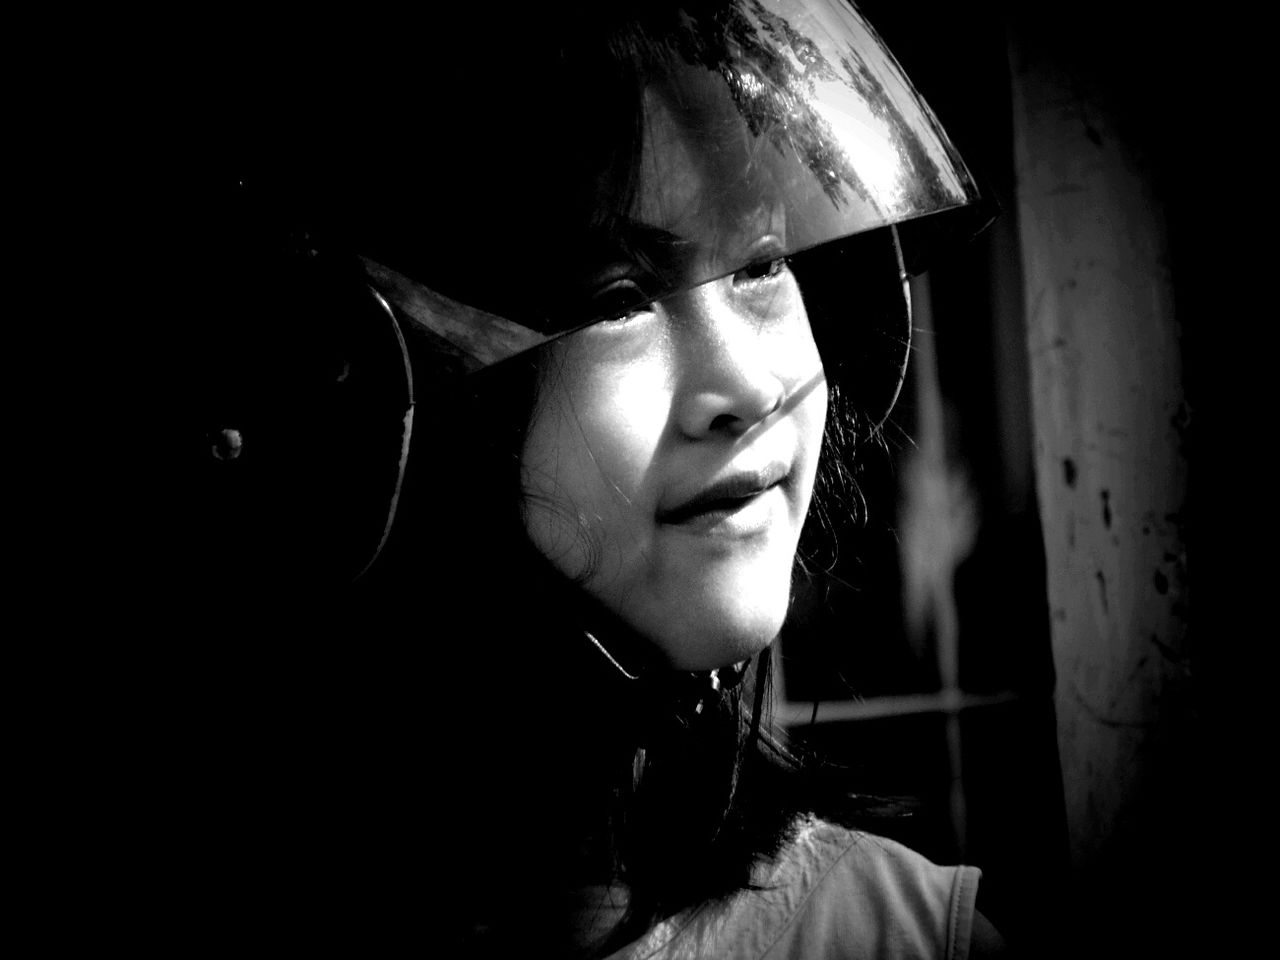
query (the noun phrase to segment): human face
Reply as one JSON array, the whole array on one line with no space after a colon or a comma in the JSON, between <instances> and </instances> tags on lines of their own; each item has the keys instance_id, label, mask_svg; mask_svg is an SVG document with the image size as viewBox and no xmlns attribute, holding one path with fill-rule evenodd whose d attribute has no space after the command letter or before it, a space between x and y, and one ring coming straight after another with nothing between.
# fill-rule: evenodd
<instances>
[{"instance_id":1,"label":"human face","mask_svg":"<svg viewBox=\"0 0 1280 960\"><path fill-rule=\"evenodd\" d=\"M714 281L619 320L597 324L551 345L523 455L526 530L537 548L629 628L658 647L674 667L690 670L710 669L749 657L777 636L788 608L791 572L799 535L810 501L827 405L826 383L800 294L790 270L781 261Z\"/></svg>"}]
</instances>

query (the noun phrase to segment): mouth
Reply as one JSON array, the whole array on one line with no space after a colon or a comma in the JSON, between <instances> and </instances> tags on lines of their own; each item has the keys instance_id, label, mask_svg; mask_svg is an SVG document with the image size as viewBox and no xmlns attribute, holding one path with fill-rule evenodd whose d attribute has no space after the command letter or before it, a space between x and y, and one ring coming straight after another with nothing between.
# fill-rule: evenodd
<instances>
[{"instance_id":1,"label":"mouth","mask_svg":"<svg viewBox=\"0 0 1280 960\"><path fill-rule=\"evenodd\" d=\"M681 525L713 523L734 515L774 488L786 484L790 474L788 468L776 463L765 470L737 473L711 484L690 498L667 508L660 508L657 513L657 522L668 525Z\"/></svg>"}]
</instances>

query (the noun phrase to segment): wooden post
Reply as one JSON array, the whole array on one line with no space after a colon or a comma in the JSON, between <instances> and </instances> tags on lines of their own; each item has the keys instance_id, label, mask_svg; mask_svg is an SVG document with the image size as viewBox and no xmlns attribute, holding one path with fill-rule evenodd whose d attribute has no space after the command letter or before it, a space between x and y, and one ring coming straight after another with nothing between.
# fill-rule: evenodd
<instances>
[{"instance_id":1,"label":"wooden post","mask_svg":"<svg viewBox=\"0 0 1280 960\"><path fill-rule=\"evenodd\" d=\"M1102 936L1108 921L1125 931L1098 955L1148 949L1175 933L1172 918L1187 880L1175 867L1184 846L1193 721L1186 553L1187 431L1180 321L1175 310L1167 230L1152 153L1139 133L1142 99L1118 84L1109 55L1139 56L1139 50L1090 42L1105 29L1095 19L1091 26L1056 23L1015 31L1011 45L1017 197L1032 383L1036 484L1043 526L1056 682L1055 702L1071 859L1079 897L1074 910L1082 937Z\"/></svg>"}]
</instances>

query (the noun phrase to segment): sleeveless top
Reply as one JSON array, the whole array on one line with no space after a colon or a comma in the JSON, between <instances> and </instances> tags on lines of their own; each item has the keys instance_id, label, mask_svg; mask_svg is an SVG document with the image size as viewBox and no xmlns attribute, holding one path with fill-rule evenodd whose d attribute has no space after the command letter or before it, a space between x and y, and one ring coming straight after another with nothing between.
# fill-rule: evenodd
<instances>
[{"instance_id":1,"label":"sleeveless top","mask_svg":"<svg viewBox=\"0 0 1280 960\"><path fill-rule=\"evenodd\" d=\"M774 860L757 868L756 886L722 902L687 911L658 924L643 937L610 956L607 960L691 960L695 958L726 958L758 960L864 960L943 958L962 960L967 958L980 870L971 866L941 867L894 841L812 820L802 822L797 838Z\"/></svg>"}]
</instances>

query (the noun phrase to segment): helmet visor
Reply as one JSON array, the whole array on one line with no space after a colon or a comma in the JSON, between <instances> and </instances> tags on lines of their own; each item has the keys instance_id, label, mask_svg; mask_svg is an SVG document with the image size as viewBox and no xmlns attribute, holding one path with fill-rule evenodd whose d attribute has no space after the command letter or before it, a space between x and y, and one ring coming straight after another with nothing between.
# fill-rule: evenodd
<instances>
[{"instance_id":1,"label":"helmet visor","mask_svg":"<svg viewBox=\"0 0 1280 960\"><path fill-rule=\"evenodd\" d=\"M544 137L504 156L453 154L430 177L442 192L473 198L436 204L439 219L459 219L458 229L437 226L432 233L449 237L448 247L372 234L356 241L369 278L394 307L467 371L482 369L556 337L745 268L788 256L840 238L967 205L979 199L975 183L936 119L878 37L857 11L838 0L743 1L649 17L610 28L605 42L566 44L555 61L558 74L538 93ZM494 103L472 107L468 123L492 144L523 121L511 120L512 106ZM495 170L519 181L520 190L478 190ZM506 242L492 225L500 218L519 224L520 239Z\"/></svg>"}]
</instances>

